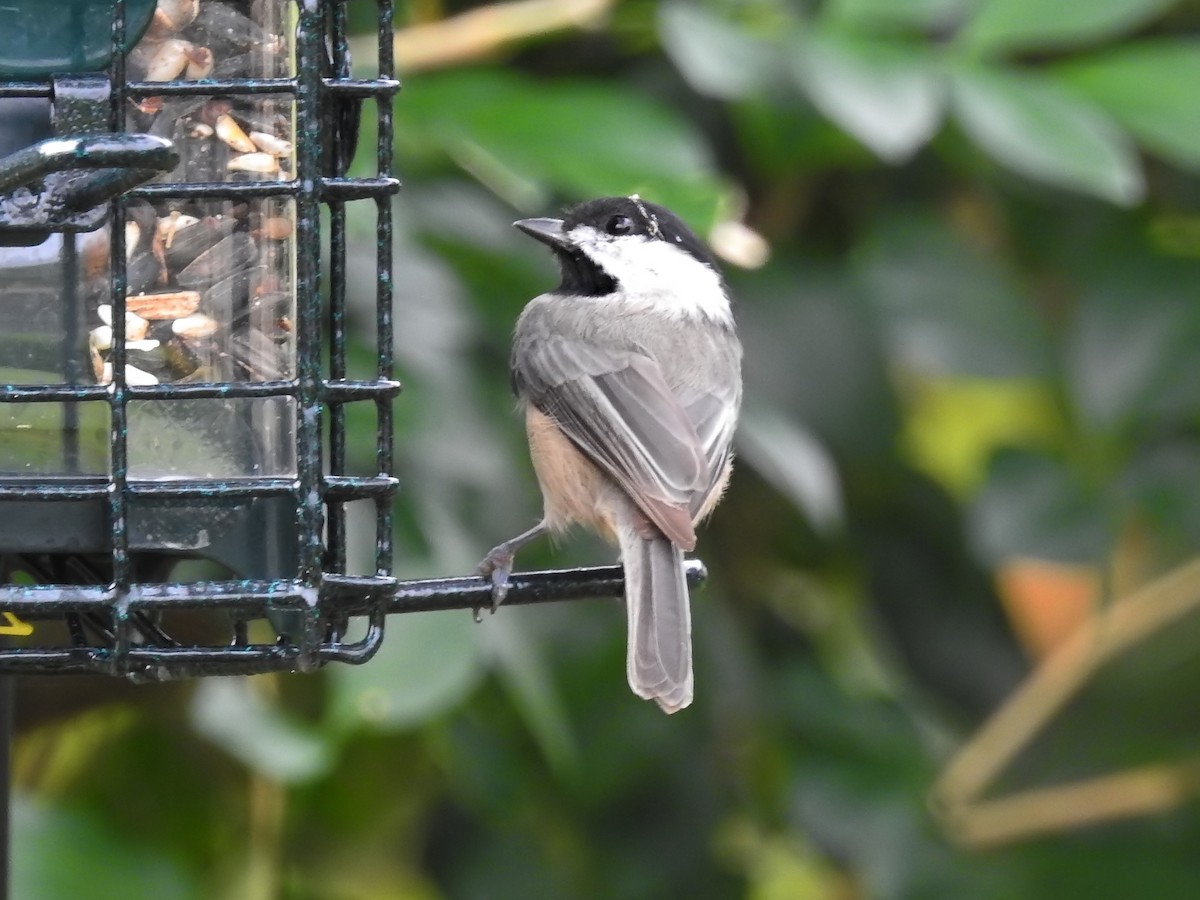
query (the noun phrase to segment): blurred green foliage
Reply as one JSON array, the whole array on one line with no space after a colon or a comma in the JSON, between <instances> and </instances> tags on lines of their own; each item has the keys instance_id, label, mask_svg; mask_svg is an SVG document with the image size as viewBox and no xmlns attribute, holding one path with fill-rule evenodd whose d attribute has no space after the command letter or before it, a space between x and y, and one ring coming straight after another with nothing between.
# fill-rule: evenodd
<instances>
[{"instance_id":1,"label":"blurred green foliage","mask_svg":"<svg viewBox=\"0 0 1200 900\"><path fill-rule=\"evenodd\" d=\"M466 573L489 546L534 522L539 505L505 377L509 331L524 301L555 283L552 260L508 224L594 195L635 192L674 207L721 248L719 223L741 221L770 244L770 261L753 271L727 267L746 348L747 407L733 489L699 542L712 579L695 599L697 704L671 719L630 696L623 680L624 618L614 603L503 610L476 626L467 613L393 619L381 653L365 668L332 667L315 677L239 679L139 691L128 700L30 730L17 749L16 897L575 898L1192 898L1200 881L1197 808L977 851L954 845L925 805L939 767L1030 670L993 583L994 573L1023 556L1090 566L1113 582L1155 574L1190 557L1200 543L1200 180L1200 5L1169 0L728 0L656 3L617 2L603 28L539 36L482 65L411 74L396 104L397 163L407 185L396 204L396 351L406 390L397 408L399 574ZM1102 672L1004 776L1012 787L1188 756L1197 744L1194 621ZM369 205L351 204L351 368L372 368L374 218ZM525 567L610 561L611 551L585 538L527 550ZM351 410L353 470L373 471L373 420ZM372 523L366 511L350 520L362 572L371 570ZM402 15L454 14L474 4L415 2ZM367 33L373 4L351 5L351 22ZM21 698L53 695L30 683Z\"/></svg>"}]
</instances>

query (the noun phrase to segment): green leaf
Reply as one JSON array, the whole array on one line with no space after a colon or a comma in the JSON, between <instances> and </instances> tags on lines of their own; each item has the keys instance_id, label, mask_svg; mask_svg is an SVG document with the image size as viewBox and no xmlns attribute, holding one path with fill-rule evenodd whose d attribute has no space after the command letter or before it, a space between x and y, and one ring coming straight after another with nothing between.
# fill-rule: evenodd
<instances>
[{"instance_id":1,"label":"green leaf","mask_svg":"<svg viewBox=\"0 0 1200 900\"><path fill-rule=\"evenodd\" d=\"M812 34L804 39L794 59L794 72L799 85L818 109L886 161L903 162L930 139L938 127L944 103L944 86L941 78L915 48L894 42L877 41L831 34Z\"/></svg>"},{"instance_id":2,"label":"green leaf","mask_svg":"<svg viewBox=\"0 0 1200 900\"><path fill-rule=\"evenodd\" d=\"M1044 454L1025 450L1005 450L997 453L990 465L986 483L972 503L968 512L968 524L976 551L986 563L995 564L1016 557L1030 557L1067 563L1090 564L1101 558L1108 547L1107 523L1098 502L1082 485L1080 476L1060 461Z\"/></svg>"},{"instance_id":3,"label":"green leaf","mask_svg":"<svg viewBox=\"0 0 1200 900\"><path fill-rule=\"evenodd\" d=\"M774 80L779 70L776 47L734 24L718 17L703 7L687 3L673 2L659 6L658 32L664 49L692 87L699 93L724 99L736 99L758 92Z\"/></svg>"},{"instance_id":4,"label":"green leaf","mask_svg":"<svg viewBox=\"0 0 1200 900\"><path fill-rule=\"evenodd\" d=\"M670 207L703 233L714 223L725 194L703 136L680 115L638 91L612 83L535 81L505 70L478 69L428 77L397 106L397 134L420 149L446 154L453 162L517 207L540 210L556 192L577 199L637 192Z\"/></svg>"},{"instance_id":5,"label":"green leaf","mask_svg":"<svg viewBox=\"0 0 1200 900\"><path fill-rule=\"evenodd\" d=\"M1200 167L1200 90L1200 40L1158 39L1128 45L1058 66L1053 70L1056 77L1103 108L1132 132L1147 148L1180 165L1195 168Z\"/></svg>"},{"instance_id":6,"label":"green leaf","mask_svg":"<svg viewBox=\"0 0 1200 900\"><path fill-rule=\"evenodd\" d=\"M1118 490L1138 511L1138 518L1156 538L1156 546L1165 558L1183 559L1194 553L1200 542L1200 495L1190 490L1180 490L1178 486L1200 483L1200 443L1186 439L1160 443L1144 442L1135 448L1133 458L1122 468Z\"/></svg>"},{"instance_id":7,"label":"green leaf","mask_svg":"<svg viewBox=\"0 0 1200 900\"><path fill-rule=\"evenodd\" d=\"M1022 293L1017 279L1001 256L965 239L963 234L918 209L901 208L891 216L881 217L872 231L860 243L854 259L854 271L879 316L892 358L914 371L929 375L1004 378L1042 376L1051 370L1048 334L1033 312L1033 301Z\"/></svg>"},{"instance_id":8,"label":"green leaf","mask_svg":"<svg viewBox=\"0 0 1200 900\"><path fill-rule=\"evenodd\" d=\"M459 704L475 687L483 673L479 628L466 611L414 613L388 622L386 639L369 664L362 666L338 666L330 670L330 713L336 726L343 727L362 724L385 730L411 728Z\"/></svg>"},{"instance_id":9,"label":"green leaf","mask_svg":"<svg viewBox=\"0 0 1200 900\"><path fill-rule=\"evenodd\" d=\"M836 465L826 448L806 429L769 408L747 410L743 416L738 435L738 455L795 505L822 534L835 534L844 524L844 501Z\"/></svg>"},{"instance_id":10,"label":"green leaf","mask_svg":"<svg viewBox=\"0 0 1200 900\"><path fill-rule=\"evenodd\" d=\"M183 900L200 895L185 879L180 869L153 848L125 839L113 831L112 822L50 806L30 798L18 796L12 810L13 843L11 853L12 897L45 900L73 900L85 897L91 900L123 900L127 898L152 897L158 900Z\"/></svg>"},{"instance_id":11,"label":"green leaf","mask_svg":"<svg viewBox=\"0 0 1200 900\"><path fill-rule=\"evenodd\" d=\"M1063 424L1057 396L1044 382L1028 379L931 378L919 376L905 378L906 419L902 446L915 465L959 497L971 496L983 481L989 460L998 448L1054 446L1061 438Z\"/></svg>"},{"instance_id":12,"label":"green leaf","mask_svg":"<svg viewBox=\"0 0 1200 900\"><path fill-rule=\"evenodd\" d=\"M1145 188L1137 153L1125 133L1102 112L1068 93L1049 79L997 68L973 68L956 71L953 83L954 110L965 131L980 148L1002 165L1031 178L1105 199L1119 205L1132 205L1142 198Z\"/></svg>"},{"instance_id":13,"label":"green leaf","mask_svg":"<svg viewBox=\"0 0 1200 900\"><path fill-rule=\"evenodd\" d=\"M822 15L829 21L843 22L871 26L910 26L931 28L942 27L953 22L970 9L974 0L875 0L829 0L822 9Z\"/></svg>"},{"instance_id":14,"label":"green leaf","mask_svg":"<svg viewBox=\"0 0 1200 900\"><path fill-rule=\"evenodd\" d=\"M578 765L578 749L561 700L541 649L530 635L528 627L521 627L518 620L511 614L488 623L488 646L496 659L501 679L549 762L559 774L575 769ZM522 611L522 616L531 616L531 611Z\"/></svg>"},{"instance_id":15,"label":"green leaf","mask_svg":"<svg viewBox=\"0 0 1200 900\"><path fill-rule=\"evenodd\" d=\"M192 698L191 717L193 726L197 731L248 766L269 778L285 783L308 781L326 772L333 763L333 748L317 731L291 719L276 705L268 702L247 677L207 678L197 686Z\"/></svg>"},{"instance_id":16,"label":"green leaf","mask_svg":"<svg viewBox=\"0 0 1200 900\"><path fill-rule=\"evenodd\" d=\"M1124 34L1144 24L1175 4L1176 0L1048 0L990 0L960 33L958 41L967 48L978 53L991 54L1025 50L1063 48L1097 42Z\"/></svg>"},{"instance_id":17,"label":"green leaf","mask_svg":"<svg viewBox=\"0 0 1200 900\"><path fill-rule=\"evenodd\" d=\"M1085 276L1062 350L1063 373L1068 393L1076 408L1078 422L1104 432L1119 431L1135 423L1157 422L1160 427L1189 429L1200 403L1196 376L1200 369L1200 318L1196 313L1193 264L1159 258L1132 242L1122 248L1102 249Z\"/></svg>"}]
</instances>

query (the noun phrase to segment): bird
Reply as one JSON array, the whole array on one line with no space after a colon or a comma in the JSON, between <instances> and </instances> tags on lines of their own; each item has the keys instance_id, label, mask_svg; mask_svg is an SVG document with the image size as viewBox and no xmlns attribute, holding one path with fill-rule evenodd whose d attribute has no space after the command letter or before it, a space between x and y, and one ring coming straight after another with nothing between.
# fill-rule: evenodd
<instances>
[{"instance_id":1,"label":"bird","mask_svg":"<svg viewBox=\"0 0 1200 900\"><path fill-rule=\"evenodd\" d=\"M714 255L674 212L635 195L594 199L567 209L561 218L522 218L513 226L552 249L562 274L559 286L527 303L516 322L510 361L511 386L524 411L531 461L544 499L543 518L533 528L493 548L479 565L479 574L490 582L494 611L505 599L516 551L547 532L560 533L578 523L619 546L624 573L627 626L627 680L633 693L671 714L690 705L694 696L690 601L684 570L684 553L696 547L696 526L713 511L725 490L733 464L733 440L742 401L742 347L736 332L729 289Z\"/></svg>"}]
</instances>

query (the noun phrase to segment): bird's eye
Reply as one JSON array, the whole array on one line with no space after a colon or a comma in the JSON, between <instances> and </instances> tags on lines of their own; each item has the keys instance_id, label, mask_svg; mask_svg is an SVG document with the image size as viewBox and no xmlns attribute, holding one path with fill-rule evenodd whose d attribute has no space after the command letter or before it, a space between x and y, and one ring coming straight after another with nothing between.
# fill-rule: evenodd
<instances>
[{"instance_id":1,"label":"bird's eye","mask_svg":"<svg viewBox=\"0 0 1200 900\"><path fill-rule=\"evenodd\" d=\"M616 236L630 233L633 229L633 222L628 216L622 215L615 215L609 219L606 225L606 230L608 234Z\"/></svg>"}]
</instances>

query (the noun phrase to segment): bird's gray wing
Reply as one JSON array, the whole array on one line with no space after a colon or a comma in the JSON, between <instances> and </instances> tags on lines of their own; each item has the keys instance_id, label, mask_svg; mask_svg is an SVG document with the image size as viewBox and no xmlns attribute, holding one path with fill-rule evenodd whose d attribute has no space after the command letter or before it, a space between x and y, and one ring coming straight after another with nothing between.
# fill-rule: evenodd
<instances>
[{"instance_id":1,"label":"bird's gray wing","mask_svg":"<svg viewBox=\"0 0 1200 900\"><path fill-rule=\"evenodd\" d=\"M704 445L692 421L671 390L654 359L632 350L606 347L577 338L550 336L528 342L514 364L514 384L520 394L553 419L584 454L614 479L646 515L667 537L683 549L693 549L695 541L691 510L696 497L708 489L712 480Z\"/></svg>"},{"instance_id":2,"label":"bird's gray wing","mask_svg":"<svg viewBox=\"0 0 1200 900\"><path fill-rule=\"evenodd\" d=\"M683 398L683 409L695 427L706 463L709 478L704 488L692 498L691 511L694 517L704 507L713 491L717 489L732 454L732 443L740 402L737 386L729 386L728 389L711 392L699 392L695 395Z\"/></svg>"}]
</instances>

